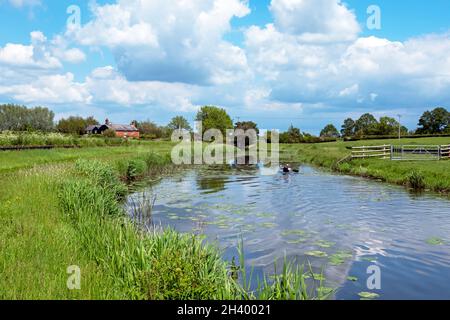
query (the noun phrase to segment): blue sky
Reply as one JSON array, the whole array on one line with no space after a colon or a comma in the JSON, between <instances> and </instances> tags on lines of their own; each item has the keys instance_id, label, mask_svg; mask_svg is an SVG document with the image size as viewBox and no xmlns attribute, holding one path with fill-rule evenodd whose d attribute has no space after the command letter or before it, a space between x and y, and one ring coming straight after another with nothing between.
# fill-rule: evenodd
<instances>
[{"instance_id":1,"label":"blue sky","mask_svg":"<svg viewBox=\"0 0 450 320\"><path fill-rule=\"evenodd\" d=\"M196 0L184 5L179 2L158 0L138 1L132 0L86 1L0 0L0 101L30 105L45 105L55 110L58 118L71 114L92 115L101 120L106 116L116 122L128 122L135 118L153 120L162 125L175 115L183 115L191 121L200 105L213 104L226 108L234 119L254 120L263 128L285 129L291 124L316 134L330 121L338 127L346 117L356 117L367 111L379 116L402 114L406 125L413 130L422 111L440 105L450 108L450 0L421 1L361 0ZM381 10L381 30L370 30L366 27L367 7L377 5ZM67 29L66 22L69 16L66 11L70 5L78 5L81 11L81 25L71 30Z\"/></svg>"}]
</instances>

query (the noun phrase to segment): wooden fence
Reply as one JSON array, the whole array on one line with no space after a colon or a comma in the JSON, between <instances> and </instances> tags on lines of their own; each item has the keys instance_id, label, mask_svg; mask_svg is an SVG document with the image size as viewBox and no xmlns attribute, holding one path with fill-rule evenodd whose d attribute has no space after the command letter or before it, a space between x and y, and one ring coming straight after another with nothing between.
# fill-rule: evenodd
<instances>
[{"instance_id":1,"label":"wooden fence","mask_svg":"<svg viewBox=\"0 0 450 320\"><path fill-rule=\"evenodd\" d=\"M352 159L378 158L385 159L390 159L391 155L391 145L384 145L380 146L369 146L353 147L352 150Z\"/></svg>"},{"instance_id":2,"label":"wooden fence","mask_svg":"<svg viewBox=\"0 0 450 320\"><path fill-rule=\"evenodd\" d=\"M386 159L402 161L416 161L439 160L445 160L450 159L450 145L382 145L378 146L370 146L352 147L351 159L367 159L371 158L380 159Z\"/></svg>"},{"instance_id":3,"label":"wooden fence","mask_svg":"<svg viewBox=\"0 0 450 320\"><path fill-rule=\"evenodd\" d=\"M441 154L441 158L446 159L444 158L450 159L450 145L442 145L440 149Z\"/></svg>"}]
</instances>

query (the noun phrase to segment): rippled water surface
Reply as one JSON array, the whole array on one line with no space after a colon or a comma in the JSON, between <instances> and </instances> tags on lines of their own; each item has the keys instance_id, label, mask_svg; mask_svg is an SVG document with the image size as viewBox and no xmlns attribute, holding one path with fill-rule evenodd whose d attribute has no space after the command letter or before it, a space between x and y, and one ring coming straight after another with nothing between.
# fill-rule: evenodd
<instances>
[{"instance_id":1,"label":"rippled water surface","mask_svg":"<svg viewBox=\"0 0 450 320\"><path fill-rule=\"evenodd\" d=\"M211 168L191 169L167 178L146 190L147 195L156 195L153 217L153 223L172 227L179 231L205 234L210 241L216 241L224 251L224 258L230 261L237 254L236 247L240 237L244 240L246 263L255 267L256 274L263 272L270 273L274 268L274 261L286 257L302 264L309 261L316 272L325 274L327 287L338 288L335 299L359 299L358 293L368 291L378 293L381 299L450 299L450 200L432 195L412 195L403 188L358 178L331 174L303 166L300 174L267 176L261 175L257 169L235 169ZM372 265L379 266L381 271L381 290L368 290L366 284L368 277L367 268ZM136 193L129 198L131 202L143 197L143 193ZM321 257L310 255L319 250Z\"/></svg>"}]
</instances>

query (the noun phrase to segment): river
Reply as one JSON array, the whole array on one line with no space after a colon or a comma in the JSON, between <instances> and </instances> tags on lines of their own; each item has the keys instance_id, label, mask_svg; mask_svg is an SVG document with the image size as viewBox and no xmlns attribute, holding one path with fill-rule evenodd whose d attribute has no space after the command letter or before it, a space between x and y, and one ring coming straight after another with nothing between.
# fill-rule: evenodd
<instances>
[{"instance_id":1,"label":"river","mask_svg":"<svg viewBox=\"0 0 450 320\"><path fill-rule=\"evenodd\" d=\"M261 175L258 168L204 167L186 170L165 178L158 183L130 196L129 202L139 201L143 197L157 196L153 212L153 225L169 226L179 231L202 234L223 249L223 257L229 262L237 253L237 243L242 239L244 244L246 263L255 267L255 275L274 272L274 261L286 258L300 264L310 263L315 273L323 273L326 287L337 288L334 299L360 299L359 293L368 291L378 294L380 299L450 299L450 203L448 199L431 194L420 195L409 193L405 188L360 178L334 174L306 166L300 166L300 174L280 174L269 176ZM381 276L375 282L381 289L367 288L370 266L377 266Z\"/></svg>"}]
</instances>

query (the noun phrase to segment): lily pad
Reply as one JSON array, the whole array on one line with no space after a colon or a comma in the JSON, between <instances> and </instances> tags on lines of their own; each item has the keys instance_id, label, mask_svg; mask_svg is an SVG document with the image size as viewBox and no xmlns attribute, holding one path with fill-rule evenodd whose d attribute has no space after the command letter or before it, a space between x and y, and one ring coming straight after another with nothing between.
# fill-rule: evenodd
<instances>
[{"instance_id":1,"label":"lily pad","mask_svg":"<svg viewBox=\"0 0 450 320\"><path fill-rule=\"evenodd\" d=\"M376 299L380 297L380 295L375 293L367 292L360 292L358 295L363 299Z\"/></svg>"},{"instance_id":2,"label":"lily pad","mask_svg":"<svg viewBox=\"0 0 450 320\"><path fill-rule=\"evenodd\" d=\"M336 244L333 242L322 240L320 240L314 243L314 244L320 247L325 248L330 248Z\"/></svg>"},{"instance_id":3,"label":"lily pad","mask_svg":"<svg viewBox=\"0 0 450 320\"><path fill-rule=\"evenodd\" d=\"M309 251L304 253L306 254L305 255L309 256L318 257L326 257L328 256L327 253L320 251Z\"/></svg>"},{"instance_id":4,"label":"lily pad","mask_svg":"<svg viewBox=\"0 0 450 320\"><path fill-rule=\"evenodd\" d=\"M324 275L320 274L313 274L313 279L319 281L325 281L326 279Z\"/></svg>"},{"instance_id":5,"label":"lily pad","mask_svg":"<svg viewBox=\"0 0 450 320\"><path fill-rule=\"evenodd\" d=\"M281 235L284 237L292 235L304 236L306 233L306 231L302 230L285 230L283 231L282 231Z\"/></svg>"},{"instance_id":6,"label":"lily pad","mask_svg":"<svg viewBox=\"0 0 450 320\"><path fill-rule=\"evenodd\" d=\"M443 239L435 237L431 238L430 238L426 240L426 243L430 245L436 245L434 246L443 245L445 244L445 241Z\"/></svg>"},{"instance_id":7,"label":"lily pad","mask_svg":"<svg viewBox=\"0 0 450 320\"><path fill-rule=\"evenodd\" d=\"M301 243L306 242L306 239L300 238L299 239L293 240L287 240L286 242L289 244L297 244Z\"/></svg>"},{"instance_id":8,"label":"lily pad","mask_svg":"<svg viewBox=\"0 0 450 320\"><path fill-rule=\"evenodd\" d=\"M266 223L262 223L261 226L265 228L273 228L277 227L277 224L268 222Z\"/></svg>"},{"instance_id":9,"label":"lily pad","mask_svg":"<svg viewBox=\"0 0 450 320\"><path fill-rule=\"evenodd\" d=\"M342 264L346 261L345 260L352 258L352 253L343 251L341 251L334 254L329 258L329 260L331 265L337 266Z\"/></svg>"}]
</instances>

